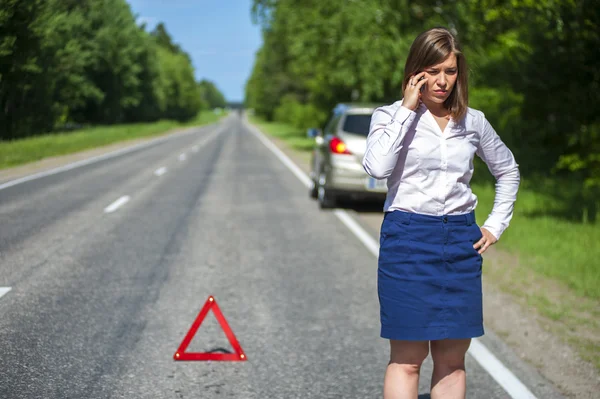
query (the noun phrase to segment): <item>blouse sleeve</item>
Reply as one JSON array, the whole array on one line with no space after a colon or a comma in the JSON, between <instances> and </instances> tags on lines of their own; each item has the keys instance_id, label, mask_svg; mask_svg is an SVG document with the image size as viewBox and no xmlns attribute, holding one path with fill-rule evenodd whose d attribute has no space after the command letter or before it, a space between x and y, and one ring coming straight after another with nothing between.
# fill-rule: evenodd
<instances>
[{"instance_id":1,"label":"blouse sleeve","mask_svg":"<svg viewBox=\"0 0 600 399\"><path fill-rule=\"evenodd\" d=\"M366 151L362 163L365 170L369 175L377 179L383 179L388 177L395 168L404 137L415 119L416 113L406 107L400 106L398 110L393 114L389 111L389 107L382 107L375 110L371 119L369 133L367 139Z\"/></svg>"},{"instance_id":2,"label":"blouse sleeve","mask_svg":"<svg viewBox=\"0 0 600 399\"><path fill-rule=\"evenodd\" d=\"M491 173L496 178L496 190L493 208L483 226L498 239L509 225L510 220L512 219L514 207L520 182L520 174L518 165L512 153L504 143L484 116L483 121L479 146L476 153L486 164Z\"/></svg>"}]
</instances>

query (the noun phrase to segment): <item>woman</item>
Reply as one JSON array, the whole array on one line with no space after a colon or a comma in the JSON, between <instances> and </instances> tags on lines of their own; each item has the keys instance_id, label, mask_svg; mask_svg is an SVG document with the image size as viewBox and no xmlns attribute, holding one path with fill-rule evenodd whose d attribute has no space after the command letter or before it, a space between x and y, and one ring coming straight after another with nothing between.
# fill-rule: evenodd
<instances>
[{"instance_id":1,"label":"woman","mask_svg":"<svg viewBox=\"0 0 600 399\"><path fill-rule=\"evenodd\" d=\"M435 28L419 34L412 45L405 65L402 100L379 108L373 113L363 165L368 174L379 179L388 178L388 192L384 207L385 214L381 228L378 273L378 291L380 304L381 336L390 340L391 354L384 380L384 399L417 398L419 373L422 363L431 350L434 367L431 382L431 398L464 398L466 393L465 357L471 338L483 335L481 274L483 253L500 238L511 220L520 180L518 165L513 156L481 112L468 107L467 64L456 38L447 29ZM481 228L476 223L474 213L477 201L469 186L473 171L473 159L475 154L482 158L497 181L493 210Z\"/></svg>"}]
</instances>

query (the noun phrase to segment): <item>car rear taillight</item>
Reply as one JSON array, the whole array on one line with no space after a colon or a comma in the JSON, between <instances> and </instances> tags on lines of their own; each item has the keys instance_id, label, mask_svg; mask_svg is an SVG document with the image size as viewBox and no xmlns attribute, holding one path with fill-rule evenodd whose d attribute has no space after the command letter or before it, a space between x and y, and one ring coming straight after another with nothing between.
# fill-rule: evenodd
<instances>
[{"instance_id":1,"label":"car rear taillight","mask_svg":"<svg viewBox=\"0 0 600 399\"><path fill-rule=\"evenodd\" d=\"M329 147L332 153L341 154L352 154L348 150L346 144L340 139L336 137L334 137L330 140L329 145Z\"/></svg>"}]
</instances>

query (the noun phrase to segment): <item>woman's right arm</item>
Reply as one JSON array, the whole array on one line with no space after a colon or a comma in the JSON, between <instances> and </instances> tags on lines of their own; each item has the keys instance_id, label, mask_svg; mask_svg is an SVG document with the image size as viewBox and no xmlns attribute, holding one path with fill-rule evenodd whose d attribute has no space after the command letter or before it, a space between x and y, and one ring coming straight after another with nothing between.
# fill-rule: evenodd
<instances>
[{"instance_id":1,"label":"woman's right arm","mask_svg":"<svg viewBox=\"0 0 600 399\"><path fill-rule=\"evenodd\" d=\"M366 151L362 163L365 170L369 175L377 179L383 179L389 177L396 165L399 152L403 146L403 140L408 130L414 121L416 112L401 105L393 115L389 110L390 107L384 107L376 109L372 116L369 133L367 139Z\"/></svg>"}]
</instances>

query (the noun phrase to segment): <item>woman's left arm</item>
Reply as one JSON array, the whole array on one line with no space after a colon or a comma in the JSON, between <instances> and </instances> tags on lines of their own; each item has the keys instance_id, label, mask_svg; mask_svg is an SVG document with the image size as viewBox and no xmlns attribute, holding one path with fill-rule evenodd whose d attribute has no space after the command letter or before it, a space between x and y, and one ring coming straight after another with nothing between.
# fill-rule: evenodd
<instances>
[{"instance_id":1,"label":"woman's left arm","mask_svg":"<svg viewBox=\"0 0 600 399\"><path fill-rule=\"evenodd\" d=\"M489 170L496 180L496 190L494 204L492 211L483 225L482 230L486 230L494 237L487 237L493 240L485 240L486 232L482 231L483 235L480 251L481 253L486 250L489 246L497 241L509 225L513 215L514 205L520 183L520 175L519 168L514 156L510 150L503 142L499 136L483 115L482 116L483 122L481 126L480 135L480 142L476 153L487 165Z\"/></svg>"}]
</instances>

